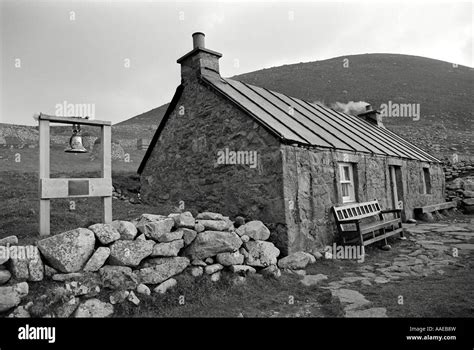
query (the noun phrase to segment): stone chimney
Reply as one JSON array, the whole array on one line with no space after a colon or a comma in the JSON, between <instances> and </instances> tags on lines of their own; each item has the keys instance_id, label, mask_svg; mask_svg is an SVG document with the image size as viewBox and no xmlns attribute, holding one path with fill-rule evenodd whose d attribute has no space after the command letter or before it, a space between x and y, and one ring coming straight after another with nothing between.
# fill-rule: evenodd
<instances>
[{"instance_id":1,"label":"stone chimney","mask_svg":"<svg viewBox=\"0 0 474 350\"><path fill-rule=\"evenodd\" d=\"M372 108L370 104L366 105L366 111L357 115L359 117L379 127L385 128L382 121L382 117L378 111L373 109Z\"/></svg>"},{"instance_id":2,"label":"stone chimney","mask_svg":"<svg viewBox=\"0 0 474 350\"><path fill-rule=\"evenodd\" d=\"M177 60L177 63L181 64L181 72L182 84L186 84L188 82L200 77L203 74L219 74L219 58L222 57L222 54L205 48L205 36L202 32L197 32L192 34L193 40L193 49L188 53Z\"/></svg>"}]
</instances>

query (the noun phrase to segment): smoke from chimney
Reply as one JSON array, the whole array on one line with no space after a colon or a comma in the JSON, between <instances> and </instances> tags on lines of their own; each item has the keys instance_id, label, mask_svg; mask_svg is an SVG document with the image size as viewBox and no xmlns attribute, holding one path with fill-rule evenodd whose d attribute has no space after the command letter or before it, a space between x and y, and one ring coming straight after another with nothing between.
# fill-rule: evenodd
<instances>
[{"instance_id":1,"label":"smoke from chimney","mask_svg":"<svg viewBox=\"0 0 474 350\"><path fill-rule=\"evenodd\" d=\"M358 115L358 114L366 112L366 107L371 105L370 104L364 101L357 101L359 102L351 101L347 102L349 103L335 102L335 103L331 105L331 108L337 111L352 115Z\"/></svg>"}]
</instances>

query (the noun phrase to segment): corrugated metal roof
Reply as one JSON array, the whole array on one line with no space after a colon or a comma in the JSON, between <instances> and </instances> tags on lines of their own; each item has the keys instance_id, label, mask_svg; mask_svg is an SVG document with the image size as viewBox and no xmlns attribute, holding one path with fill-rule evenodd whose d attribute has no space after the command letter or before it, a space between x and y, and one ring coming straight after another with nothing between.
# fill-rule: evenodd
<instances>
[{"instance_id":1,"label":"corrugated metal roof","mask_svg":"<svg viewBox=\"0 0 474 350\"><path fill-rule=\"evenodd\" d=\"M216 74L204 74L202 79L246 111L282 139L302 145L313 146L396 157L431 162L439 162L439 160L387 129L376 126L356 116L348 115L320 105L311 103L279 93L231 79L225 79Z\"/></svg>"}]
</instances>

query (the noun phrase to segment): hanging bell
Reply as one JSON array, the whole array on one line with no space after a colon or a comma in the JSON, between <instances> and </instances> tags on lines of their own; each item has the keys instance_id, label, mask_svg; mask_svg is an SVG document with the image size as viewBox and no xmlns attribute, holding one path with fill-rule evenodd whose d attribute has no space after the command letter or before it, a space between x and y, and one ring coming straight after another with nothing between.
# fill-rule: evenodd
<instances>
[{"instance_id":1,"label":"hanging bell","mask_svg":"<svg viewBox=\"0 0 474 350\"><path fill-rule=\"evenodd\" d=\"M82 139L80 125L78 124L73 124L73 134L70 139L69 142L69 148L65 149L65 152L72 153L87 153L87 151L84 147L82 143Z\"/></svg>"}]
</instances>

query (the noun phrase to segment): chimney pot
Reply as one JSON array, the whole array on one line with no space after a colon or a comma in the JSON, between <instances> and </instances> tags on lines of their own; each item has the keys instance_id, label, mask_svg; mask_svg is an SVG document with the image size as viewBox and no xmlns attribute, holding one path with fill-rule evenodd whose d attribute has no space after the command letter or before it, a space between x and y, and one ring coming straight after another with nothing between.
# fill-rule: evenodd
<instances>
[{"instance_id":1,"label":"chimney pot","mask_svg":"<svg viewBox=\"0 0 474 350\"><path fill-rule=\"evenodd\" d=\"M196 32L192 34L193 40L193 49L200 48L205 48L205 34L201 32Z\"/></svg>"}]
</instances>

